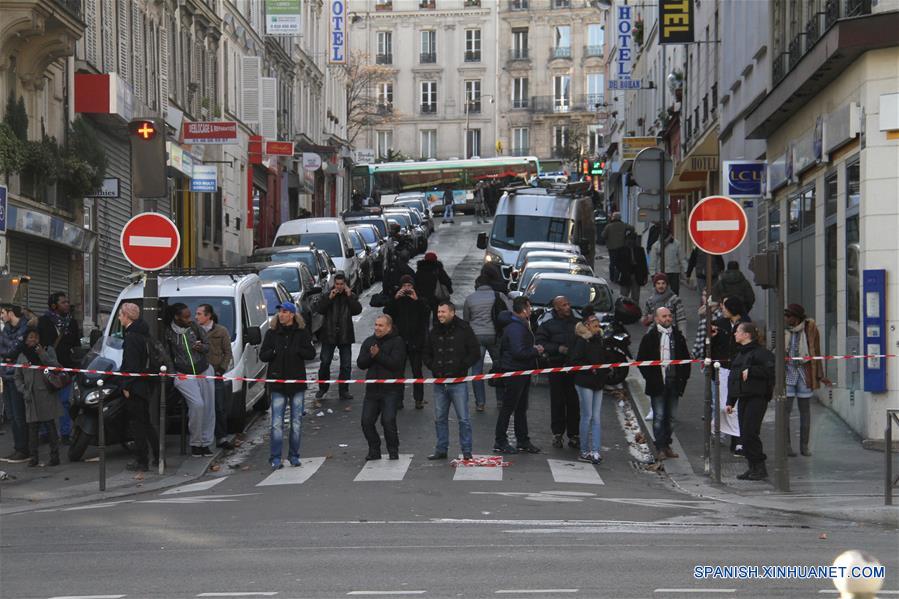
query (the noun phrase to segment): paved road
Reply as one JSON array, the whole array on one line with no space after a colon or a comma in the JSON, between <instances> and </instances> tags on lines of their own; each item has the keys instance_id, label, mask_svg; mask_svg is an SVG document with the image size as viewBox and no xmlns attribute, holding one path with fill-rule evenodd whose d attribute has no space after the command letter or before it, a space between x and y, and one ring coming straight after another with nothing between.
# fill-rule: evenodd
<instances>
[{"instance_id":1,"label":"paved road","mask_svg":"<svg viewBox=\"0 0 899 599\"><path fill-rule=\"evenodd\" d=\"M625 410L609 395L603 405L604 462L600 467L574 462L575 450L550 448L548 392L543 383L534 388L530 411L534 442L545 448L545 454L512 456L502 468L458 468L425 460L434 443L432 403L423 410L407 409L400 413L401 461L364 465L366 446L359 427L361 388L348 407L332 397L319 417L312 411L304 423L303 466L271 473L267 466L267 435L263 423L250 430L248 443L216 473L179 488L107 502L4 516L0 536L0 597L20 599L83 596L136 598L231 597L323 598L352 596L495 597L685 597L704 591L703 596L784 597L811 596L834 587L823 580L694 580L693 567L699 564L828 564L845 548L864 548L888 565L887 589L898 589L896 531L798 518L742 508L684 495L664 476L636 466L622 426ZM460 218L453 228L442 227L431 244L453 276L458 304L470 290L482 256L473 243L477 227ZM491 397L486 414L472 413L476 453L489 453L497 407ZM368 308L356 321L358 340L368 334L378 311ZM451 422L451 451L457 450L455 422Z\"/></svg>"}]
</instances>

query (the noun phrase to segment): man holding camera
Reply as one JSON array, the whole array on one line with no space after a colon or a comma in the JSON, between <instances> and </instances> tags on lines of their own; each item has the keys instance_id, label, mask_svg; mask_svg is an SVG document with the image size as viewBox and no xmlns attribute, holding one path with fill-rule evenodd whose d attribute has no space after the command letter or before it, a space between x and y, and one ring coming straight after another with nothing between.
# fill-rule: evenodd
<instances>
[{"instance_id":1,"label":"man holding camera","mask_svg":"<svg viewBox=\"0 0 899 599\"><path fill-rule=\"evenodd\" d=\"M362 307L357 297L347 284L346 277L342 271L335 274L333 286L327 295L323 295L317 304L315 309L324 316L324 322L319 332L321 344L319 379L330 379L330 368L335 348L339 351L340 366L339 371L339 379L349 379L351 375L352 359L352 345L355 341L354 328L352 317L361 313ZM320 407L320 402L328 391L329 383L320 384L315 396L315 408ZM351 401L352 397L349 392L349 383L339 383L339 399Z\"/></svg>"},{"instance_id":2,"label":"man holding camera","mask_svg":"<svg viewBox=\"0 0 899 599\"><path fill-rule=\"evenodd\" d=\"M414 287L414 278L409 275L403 275L400 279L400 287L384 308L384 313L392 317L395 329L399 335L406 342L406 358L411 367L412 373L415 378L422 378L422 351L427 337L428 321L430 314L430 309L426 301L419 298ZM413 395L416 409L422 409L424 405L424 389L422 384L415 383L413 387ZM401 397L397 408L402 409L405 388L401 388ZM403 367L405 371L405 362Z\"/></svg>"}]
</instances>

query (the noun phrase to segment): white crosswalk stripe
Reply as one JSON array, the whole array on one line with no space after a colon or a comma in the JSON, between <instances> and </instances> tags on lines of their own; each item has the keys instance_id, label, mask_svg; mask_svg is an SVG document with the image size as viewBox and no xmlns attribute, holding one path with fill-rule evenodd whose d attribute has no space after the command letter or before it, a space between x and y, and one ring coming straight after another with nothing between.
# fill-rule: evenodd
<instances>
[{"instance_id":1,"label":"white crosswalk stripe","mask_svg":"<svg viewBox=\"0 0 899 599\"><path fill-rule=\"evenodd\" d=\"M301 484L305 482L314 475L319 468L324 464L326 458L322 457L314 457L310 458L301 458L301 467L293 467L286 464L284 468L275 471L256 485L257 487L264 486L271 486Z\"/></svg>"},{"instance_id":2,"label":"white crosswalk stripe","mask_svg":"<svg viewBox=\"0 0 899 599\"><path fill-rule=\"evenodd\" d=\"M594 465L583 462L548 459L547 461L552 473L554 481L558 483L569 483L599 485L604 485L602 478L595 469Z\"/></svg>"},{"instance_id":3,"label":"white crosswalk stripe","mask_svg":"<svg viewBox=\"0 0 899 599\"><path fill-rule=\"evenodd\" d=\"M402 481L412 462L413 454L399 454L399 460L378 460L368 461L354 479L354 482L397 481Z\"/></svg>"},{"instance_id":4,"label":"white crosswalk stripe","mask_svg":"<svg viewBox=\"0 0 899 599\"><path fill-rule=\"evenodd\" d=\"M503 477L503 467L483 467L479 466L475 467L457 466L455 470L453 481L502 481ZM492 457L483 455L474 455L474 459Z\"/></svg>"},{"instance_id":5,"label":"white crosswalk stripe","mask_svg":"<svg viewBox=\"0 0 899 599\"><path fill-rule=\"evenodd\" d=\"M163 492L162 495L169 495L195 492L208 490L224 481L227 477L221 477L194 483L193 483L177 487Z\"/></svg>"}]
</instances>

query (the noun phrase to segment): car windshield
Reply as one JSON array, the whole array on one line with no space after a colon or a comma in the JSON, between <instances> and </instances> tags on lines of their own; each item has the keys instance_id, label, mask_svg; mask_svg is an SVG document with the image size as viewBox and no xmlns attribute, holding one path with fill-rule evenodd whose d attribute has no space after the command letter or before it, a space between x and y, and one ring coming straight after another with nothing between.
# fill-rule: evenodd
<instances>
[{"instance_id":1,"label":"car windshield","mask_svg":"<svg viewBox=\"0 0 899 599\"><path fill-rule=\"evenodd\" d=\"M521 268L524 264L526 260L528 255L535 252L544 252L549 251L569 253L574 253L572 252L568 252L565 250L556 250L548 248L542 247L527 247L520 250L518 257L516 261L516 268Z\"/></svg>"},{"instance_id":2,"label":"car windshield","mask_svg":"<svg viewBox=\"0 0 899 599\"><path fill-rule=\"evenodd\" d=\"M501 214L496 216L490 239L491 245L498 248L518 250L524 242L540 240L563 243L568 243L569 220L563 218L541 217L530 214L524 215Z\"/></svg>"},{"instance_id":3,"label":"car windshield","mask_svg":"<svg viewBox=\"0 0 899 599\"><path fill-rule=\"evenodd\" d=\"M363 238L367 244L373 244L378 242L376 234L374 230L368 227L360 227L356 229Z\"/></svg>"},{"instance_id":4,"label":"car windshield","mask_svg":"<svg viewBox=\"0 0 899 599\"><path fill-rule=\"evenodd\" d=\"M388 235L386 225L383 219L379 218L355 218L352 217L344 219L347 224L359 223L372 224L377 228L383 237L387 237Z\"/></svg>"},{"instance_id":5,"label":"car windshield","mask_svg":"<svg viewBox=\"0 0 899 599\"><path fill-rule=\"evenodd\" d=\"M395 205L405 206L409 206L417 209L423 213L426 209L424 204L421 200L415 199L408 200L404 200L396 201Z\"/></svg>"},{"instance_id":6,"label":"car windshield","mask_svg":"<svg viewBox=\"0 0 899 599\"><path fill-rule=\"evenodd\" d=\"M554 279L542 279L538 278L529 285L525 294L529 297L532 304L536 306L548 306L554 298L561 295L566 297L574 308L581 308L591 304L597 312L608 312L612 310L612 296L608 287L598 283L590 283L582 281L573 281Z\"/></svg>"},{"instance_id":7,"label":"car windshield","mask_svg":"<svg viewBox=\"0 0 899 599\"><path fill-rule=\"evenodd\" d=\"M271 255L271 262L275 263L284 262L302 262L309 268L311 272L316 272L318 269L315 256L311 251L288 252L281 252Z\"/></svg>"},{"instance_id":8,"label":"car windshield","mask_svg":"<svg viewBox=\"0 0 899 599\"><path fill-rule=\"evenodd\" d=\"M261 271L257 274L263 282L281 282L290 293L298 293L302 290L299 278L299 271L294 267L282 267L272 266Z\"/></svg>"},{"instance_id":9,"label":"car windshield","mask_svg":"<svg viewBox=\"0 0 899 599\"><path fill-rule=\"evenodd\" d=\"M554 273L559 274L564 273L571 274L592 275L589 268L573 264L567 267L561 263L559 267L554 268L552 267L526 268L522 273L519 285L519 289L526 289L536 274L545 273Z\"/></svg>"},{"instance_id":10,"label":"car windshield","mask_svg":"<svg viewBox=\"0 0 899 599\"><path fill-rule=\"evenodd\" d=\"M218 323L225 327L229 331L232 342L236 337L235 310L234 299L230 297L205 297L179 296L173 297L160 298L161 308L162 313L165 314L165 307L177 303L184 303L190 308L192 316L196 313L197 307L202 304L210 304L218 318ZM111 323L110 334L106 339L107 345L116 349L121 349L123 342L123 332L118 319L114 318ZM143 298L128 298L123 301L138 305L142 310L143 304ZM117 305L112 313L117 315L121 306Z\"/></svg>"},{"instance_id":11,"label":"car windshield","mask_svg":"<svg viewBox=\"0 0 899 599\"><path fill-rule=\"evenodd\" d=\"M532 256L530 260L525 260L521 267L523 269L527 269L529 263L538 262L552 262L569 265L580 264L586 265L586 259L577 254L564 254L560 253L555 255L538 255Z\"/></svg>"},{"instance_id":12,"label":"car windshield","mask_svg":"<svg viewBox=\"0 0 899 599\"><path fill-rule=\"evenodd\" d=\"M359 252L364 250L364 245L361 240L360 235L355 234L355 232L351 232L350 237L351 242L353 247L355 251Z\"/></svg>"},{"instance_id":13,"label":"car windshield","mask_svg":"<svg viewBox=\"0 0 899 599\"><path fill-rule=\"evenodd\" d=\"M275 287L263 287L263 292L266 303L268 316L274 315L277 310L276 306L281 302Z\"/></svg>"},{"instance_id":14,"label":"car windshield","mask_svg":"<svg viewBox=\"0 0 899 599\"><path fill-rule=\"evenodd\" d=\"M417 210L413 210L409 213L412 220L415 225L420 225L422 221L422 220Z\"/></svg>"},{"instance_id":15,"label":"car windshield","mask_svg":"<svg viewBox=\"0 0 899 599\"><path fill-rule=\"evenodd\" d=\"M393 219L399 224L403 227L410 229L412 225L410 217L406 214L396 213L392 213L388 215L388 219Z\"/></svg>"},{"instance_id":16,"label":"car windshield","mask_svg":"<svg viewBox=\"0 0 899 599\"><path fill-rule=\"evenodd\" d=\"M337 233L304 233L300 234L286 235L276 237L275 246L307 245L314 245L318 248L326 251L333 256L342 256L343 252L341 242Z\"/></svg>"}]
</instances>

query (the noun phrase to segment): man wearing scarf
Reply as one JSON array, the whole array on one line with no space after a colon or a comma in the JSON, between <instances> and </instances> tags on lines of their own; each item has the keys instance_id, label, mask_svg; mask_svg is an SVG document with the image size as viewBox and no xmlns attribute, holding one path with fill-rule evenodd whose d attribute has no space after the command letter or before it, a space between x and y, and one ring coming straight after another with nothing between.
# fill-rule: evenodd
<instances>
[{"instance_id":1,"label":"man wearing scarf","mask_svg":"<svg viewBox=\"0 0 899 599\"><path fill-rule=\"evenodd\" d=\"M645 381L645 392L651 399L653 414L653 429L657 460L680 457L670 446L673 432L672 424L679 398L683 393L690 375L690 364L683 365L651 366L638 367ZM673 318L671 310L665 307L660 307L655 310L653 325L646 333L641 341L636 361L691 359L685 337L673 324Z\"/></svg>"},{"instance_id":2,"label":"man wearing scarf","mask_svg":"<svg viewBox=\"0 0 899 599\"><path fill-rule=\"evenodd\" d=\"M816 389L820 388L822 383L828 386L833 385L825 375L823 362L819 360L804 362L789 360L786 365L786 392L788 400L787 407L787 448L789 457L795 457L796 453L792 448L789 421L794 399L798 400L800 419L800 450L803 456L810 456L809 444L810 430L810 401ZM807 317L804 307L798 304L791 304L784 310L785 322L785 344L790 358L804 358L821 355L819 330L815 321Z\"/></svg>"},{"instance_id":3,"label":"man wearing scarf","mask_svg":"<svg viewBox=\"0 0 899 599\"><path fill-rule=\"evenodd\" d=\"M69 368L76 368L80 365L73 359L73 349L80 346L81 330L71 312L71 305L68 296L60 291L50 294L48 301L48 311L38 319L38 330L40 338L40 345L44 347L52 347L61 366ZM59 432L62 444L69 444L72 427L72 422L69 416L69 405L72 388L71 384L58 391L57 395L62 405L62 415L59 419Z\"/></svg>"},{"instance_id":4,"label":"man wearing scarf","mask_svg":"<svg viewBox=\"0 0 899 599\"><path fill-rule=\"evenodd\" d=\"M652 278L654 291L647 300L645 305L643 325L649 326L652 322L652 316L658 308L665 307L669 309L672 313L673 319L678 329L682 331L686 331L687 323L686 312L681 298L670 288L667 275L663 273L656 273Z\"/></svg>"}]
</instances>

